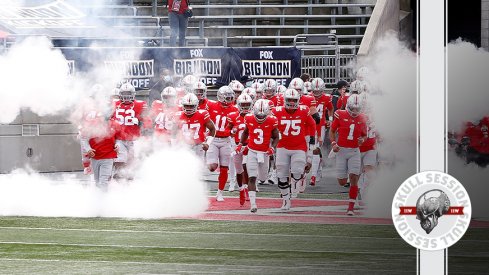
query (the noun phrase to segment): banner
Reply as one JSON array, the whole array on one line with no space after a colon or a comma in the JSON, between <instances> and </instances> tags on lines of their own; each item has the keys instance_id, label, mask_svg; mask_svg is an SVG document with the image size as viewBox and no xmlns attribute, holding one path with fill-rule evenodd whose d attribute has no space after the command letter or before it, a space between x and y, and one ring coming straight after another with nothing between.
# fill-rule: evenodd
<instances>
[{"instance_id":1,"label":"banner","mask_svg":"<svg viewBox=\"0 0 489 275\"><path fill-rule=\"evenodd\" d=\"M218 86L226 85L233 80L240 80L243 75L248 75L262 82L269 78L275 79L279 84L288 85L291 79L300 76L301 70L300 63L301 55L300 51L293 47L279 47L275 48L91 48L61 49L69 63L70 73L75 74L88 72L101 69L113 73L121 74L122 81L129 81L139 90L149 90L159 81L159 76L163 70L169 69L178 80L189 74L192 74L199 77L202 82L209 86Z\"/></svg>"}]
</instances>

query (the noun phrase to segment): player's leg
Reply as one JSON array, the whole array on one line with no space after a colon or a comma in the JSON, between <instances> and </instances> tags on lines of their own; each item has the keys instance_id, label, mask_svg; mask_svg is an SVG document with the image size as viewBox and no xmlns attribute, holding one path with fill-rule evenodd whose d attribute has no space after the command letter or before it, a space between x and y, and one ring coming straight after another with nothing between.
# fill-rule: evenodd
<instances>
[{"instance_id":1,"label":"player's leg","mask_svg":"<svg viewBox=\"0 0 489 275\"><path fill-rule=\"evenodd\" d=\"M365 194L367 193L369 183L373 173L375 172L375 168L377 165L378 160L377 155L378 157L377 150L375 149L361 153L362 157L361 161L362 165L361 169L362 173L360 176L358 186L359 184L359 197L361 197L361 199L365 198Z\"/></svg>"},{"instance_id":2,"label":"player's leg","mask_svg":"<svg viewBox=\"0 0 489 275\"><path fill-rule=\"evenodd\" d=\"M289 150L282 148L277 148L276 157L276 162L278 181L278 186L280 190L283 201L281 209L284 210L289 210L291 205L290 204L290 185L289 181L290 163L290 157Z\"/></svg>"},{"instance_id":3,"label":"player's leg","mask_svg":"<svg viewBox=\"0 0 489 275\"><path fill-rule=\"evenodd\" d=\"M117 153L117 157L114 161L114 165L113 174L114 179L120 179L124 177L124 171L125 166L128 161L129 149L126 142L119 140L115 143L118 148Z\"/></svg>"},{"instance_id":4,"label":"player's leg","mask_svg":"<svg viewBox=\"0 0 489 275\"><path fill-rule=\"evenodd\" d=\"M249 178L249 180L248 184L251 212L254 213L257 211L256 198L256 182L258 175L258 168L259 164L258 155L262 153L260 153L255 151L249 150L247 158L247 163L246 167Z\"/></svg>"},{"instance_id":5,"label":"player's leg","mask_svg":"<svg viewBox=\"0 0 489 275\"><path fill-rule=\"evenodd\" d=\"M359 149L355 148L356 149L349 149L347 165L348 165L348 172L350 181L349 200L349 204L347 212L348 215L353 215L354 206L358 195L358 184L359 176L361 172L361 155Z\"/></svg>"},{"instance_id":6,"label":"player's leg","mask_svg":"<svg viewBox=\"0 0 489 275\"><path fill-rule=\"evenodd\" d=\"M100 185L99 184L100 178L100 161L92 158L91 160L90 158L90 166L92 167L93 177L96 186Z\"/></svg>"},{"instance_id":7,"label":"player's leg","mask_svg":"<svg viewBox=\"0 0 489 275\"><path fill-rule=\"evenodd\" d=\"M209 148L206 153L206 162L208 166L209 171L212 172L216 171L218 167L219 155L219 147L217 146L220 146L219 141L220 140L216 139L209 146ZM216 196L216 200L221 201L223 200L222 195L222 190L225 188L220 189L220 184L218 184L217 192Z\"/></svg>"},{"instance_id":8,"label":"player's leg","mask_svg":"<svg viewBox=\"0 0 489 275\"><path fill-rule=\"evenodd\" d=\"M233 159L234 165L236 169L236 179L238 186L239 189L240 205L244 205L244 204L246 200L244 188L243 183L243 177L244 169L242 161L243 163L243 157L242 152L238 154L234 155Z\"/></svg>"},{"instance_id":9,"label":"player's leg","mask_svg":"<svg viewBox=\"0 0 489 275\"><path fill-rule=\"evenodd\" d=\"M291 163L290 167L291 177L291 186L296 188L292 190L292 197L297 197L298 192L304 191L303 187L301 185L302 180L303 180L305 175L304 172L304 168L306 164L306 152L301 150L294 150L291 156Z\"/></svg>"},{"instance_id":10,"label":"player's leg","mask_svg":"<svg viewBox=\"0 0 489 275\"><path fill-rule=\"evenodd\" d=\"M245 199L246 201L250 201L249 197L249 193L248 186L249 179L247 171L246 162L247 164L247 156L248 150L245 150L243 153L243 162L242 160L243 166L243 171L244 169L243 176L243 187L245 194ZM257 193L259 191L257 187L256 189Z\"/></svg>"},{"instance_id":11,"label":"player's leg","mask_svg":"<svg viewBox=\"0 0 489 275\"><path fill-rule=\"evenodd\" d=\"M343 148L339 148L341 149L336 153L335 160L335 165L336 175L339 185L344 186L348 183L348 176L347 155L347 149Z\"/></svg>"},{"instance_id":12,"label":"player's leg","mask_svg":"<svg viewBox=\"0 0 489 275\"><path fill-rule=\"evenodd\" d=\"M99 188L103 191L105 192L108 190L108 186L112 176L113 162L114 164L113 159L104 159L99 161L99 180L97 186Z\"/></svg>"},{"instance_id":13,"label":"player's leg","mask_svg":"<svg viewBox=\"0 0 489 275\"><path fill-rule=\"evenodd\" d=\"M228 137L227 139L222 139L220 140L220 144L218 147L219 150L218 155L219 166L218 187L218 199L219 201L223 201L222 194L228 179L228 174L231 157L231 147L230 145L231 141Z\"/></svg>"},{"instance_id":14,"label":"player's leg","mask_svg":"<svg viewBox=\"0 0 489 275\"><path fill-rule=\"evenodd\" d=\"M311 186L315 186L318 178L318 173L320 165L320 159L321 161L320 154L320 150L321 150L319 145L318 138L316 138L316 141L315 148L313 151L312 159L311 176L310 184Z\"/></svg>"},{"instance_id":15,"label":"player's leg","mask_svg":"<svg viewBox=\"0 0 489 275\"><path fill-rule=\"evenodd\" d=\"M232 192L236 189L235 188L237 181L237 174L235 166L234 160L231 160L229 166L229 187L228 191L231 192ZM231 152L233 152L235 149L236 145L233 139L230 144L231 148ZM235 158L233 157L232 157L233 159Z\"/></svg>"}]
</instances>

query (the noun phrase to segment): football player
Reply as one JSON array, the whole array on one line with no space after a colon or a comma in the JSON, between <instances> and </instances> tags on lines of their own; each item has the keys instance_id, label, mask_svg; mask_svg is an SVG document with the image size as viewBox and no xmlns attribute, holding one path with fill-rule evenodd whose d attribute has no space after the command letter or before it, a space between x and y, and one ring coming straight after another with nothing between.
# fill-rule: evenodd
<instances>
[{"instance_id":1,"label":"football player","mask_svg":"<svg viewBox=\"0 0 489 275\"><path fill-rule=\"evenodd\" d=\"M316 137L316 147L313 151L310 186L314 186L316 184L316 180L321 177L320 171L321 155L321 149L322 143L325 139L326 128L329 128L330 124L333 119L333 106L331 100L331 96L324 93L324 89L325 85L323 80L320 78L315 78L311 80L311 90L312 94L315 98L316 104L316 108L320 117L320 122L317 126Z\"/></svg>"},{"instance_id":2,"label":"football player","mask_svg":"<svg viewBox=\"0 0 489 275\"><path fill-rule=\"evenodd\" d=\"M359 148L367 138L367 128L365 115L361 113L362 109L361 96L354 94L349 97L346 106L346 110L337 110L334 114L334 119L330 129L330 137L332 149L336 154L336 170L338 182L341 186L347 185L348 177L350 181L349 200L349 205L347 211L347 215L354 215L354 207L358 194L358 182L361 171L361 154Z\"/></svg>"},{"instance_id":3,"label":"football player","mask_svg":"<svg viewBox=\"0 0 489 275\"><path fill-rule=\"evenodd\" d=\"M361 174L359 178L359 201L364 198L371 178L378 163L378 155L376 147L377 140L377 136L374 122L372 120L371 109L371 105L369 102L367 93L363 93L360 95L362 104L362 112L365 114L367 126L367 136L365 140L359 147L361 155L361 161L362 167Z\"/></svg>"},{"instance_id":4,"label":"football player","mask_svg":"<svg viewBox=\"0 0 489 275\"><path fill-rule=\"evenodd\" d=\"M223 191L228 178L228 170L230 162L231 150L231 131L228 127L230 120L228 115L233 112L237 112L238 111L237 107L233 105L235 94L233 90L228 86L222 86L217 92L217 97L218 101L211 104L211 102L208 103L210 116L215 125L216 131L216 135L213 142L209 145L209 149L206 154L206 160L210 171L213 172L219 167L218 185L218 189L216 197L216 201L224 201L223 196Z\"/></svg>"},{"instance_id":5,"label":"football player","mask_svg":"<svg viewBox=\"0 0 489 275\"><path fill-rule=\"evenodd\" d=\"M257 212L256 195L256 179L265 180L267 176L269 162L268 158L274 154L279 138L277 119L273 116L270 115L270 110L269 101L264 99L257 100L253 106L253 114L249 114L245 116L245 127L239 143L236 148L236 152L241 152L244 143L248 140L248 152L246 168L249 176L249 181L248 185L251 208L251 212L253 213Z\"/></svg>"},{"instance_id":6,"label":"football player","mask_svg":"<svg viewBox=\"0 0 489 275\"><path fill-rule=\"evenodd\" d=\"M216 131L214 124L211 120L207 110L198 109L199 104L199 100L196 95L192 93L188 93L181 99L182 110L176 112L174 118L175 126L174 130L181 133L185 142L190 145L193 150L199 158L204 159L204 152L208 150L213 141ZM206 131L208 131L208 135L206 137Z\"/></svg>"},{"instance_id":7,"label":"football player","mask_svg":"<svg viewBox=\"0 0 489 275\"><path fill-rule=\"evenodd\" d=\"M308 147L306 136L310 135L309 128L315 130L316 125L314 120L309 114L309 107L299 104L301 95L296 89L287 89L284 94L284 106L279 106L274 108L273 113L278 121L278 128L281 134L281 138L277 145L276 160L278 183L283 200L282 210L286 210L290 209L291 185L294 191L298 190L298 182L304 177L304 168L310 167L310 156L307 155ZM310 145L315 143L314 135L309 138ZM291 177L289 182L289 173Z\"/></svg>"},{"instance_id":8,"label":"football player","mask_svg":"<svg viewBox=\"0 0 489 275\"><path fill-rule=\"evenodd\" d=\"M165 87L161 93L161 100L154 100L151 107L150 116L153 122L154 127L154 131L155 137L163 141L168 141L169 143L170 134L173 128L174 120L173 118L176 111L180 110L177 105L177 92L175 88L171 87Z\"/></svg>"},{"instance_id":9,"label":"football player","mask_svg":"<svg viewBox=\"0 0 489 275\"><path fill-rule=\"evenodd\" d=\"M255 91L257 96L257 100L263 98L264 88L264 84L259 82L254 82L251 86Z\"/></svg>"},{"instance_id":10,"label":"football player","mask_svg":"<svg viewBox=\"0 0 489 275\"><path fill-rule=\"evenodd\" d=\"M149 127L151 123L147 116L147 106L145 102L135 99L135 88L129 83L123 83L119 89L119 100L114 101L115 106L112 118L118 123L116 138L116 143L118 148L117 157L114 163L115 172L114 177L121 177L123 172L123 168L128 167L134 159L134 141L141 136L141 129L144 127ZM128 178L132 178L129 175Z\"/></svg>"},{"instance_id":11,"label":"football player","mask_svg":"<svg viewBox=\"0 0 489 275\"><path fill-rule=\"evenodd\" d=\"M194 88L195 83L199 82L199 80L196 76L192 75L187 75L181 80L180 85L184 90L185 94L188 93L192 92L193 86ZM182 96L183 98L183 95Z\"/></svg>"},{"instance_id":12,"label":"football player","mask_svg":"<svg viewBox=\"0 0 489 275\"><path fill-rule=\"evenodd\" d=\"M271 108L278 106L277 85L276 81L272 79L269 79L265 81L264 86L264 98L268 100L269 100L270 109ZM275 159L274 155L271 155L270 158L270 166L269 164L270 172L269 170L267 181L271 184L276 184L278 180L277 177L276 170Z\"/></svg>"},{"instance_id":13,"label":"football player","mask_svg":"<svg viewBox=\"0 0 489 275\"><path fill-rule=\"evenodd\" d=\"M252 98L253 102L254 103L257 99L257 95L255 89L251 88L245 88L242 93L243 94L247 94Z\"/></svg>"},{"instance_id":14,"label":"football player","mask_svg":"<svg viewBox=\"0 0 489 275\"><path fill-rule=\"evenodd\" d=\"M245 124L244 120L245 116L249 113L253 105L253 101L251 97L247 94L241 94L236 101L239 112L234 112L229 114L231 131L234 135L234 141L237 146L240 142L242 134L245 128ZM247 153L240 150L241 151L233 153L233 159L236 170L236 175L237 183L239 187L240 195L240 205L244 205L247 197L248 187L248 175L246 171L246 157ZM240 144L246 145L248 143L245 142Z\"/></svg>"},{"instance_id":15,"label":"football player","mask_svg":"<svg viewBox=\"0 0 489 275\"><path fill-rule=\"evenodd\" d=\"M199 101L199 104L198 109L201 110L208 110L208 102L209 100L207 98L207 86L202 82L199 81L194 84L192 91L197 97Z\"/></svg>"}]
</instances>

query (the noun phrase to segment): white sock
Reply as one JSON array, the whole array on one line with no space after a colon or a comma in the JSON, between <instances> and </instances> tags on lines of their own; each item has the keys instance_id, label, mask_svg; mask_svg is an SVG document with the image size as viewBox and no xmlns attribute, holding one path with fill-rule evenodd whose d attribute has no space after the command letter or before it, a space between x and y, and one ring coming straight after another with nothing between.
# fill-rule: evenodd
<instances>
[{"instance_id":1,"label":"white sock","mask_svg":"<svg viewBox=\"0 0 489 275\"><path fill-rule=\"evenodd\" d=\"M231 158L231 160L229 164L229 168L228 173L229 171L229 178L231 181L233 178L235 182L236 178L236 171L234 163L234 162Z\"/></svg>"},{"instance_id":2,"label":"white sock","mask_svg":"<svg viewBox=\"0 0 489 275\"><path fill-rule=\"evenodd\" d=\"M320 159L320 155L313 155L312 158L312 164L311 171L311 175L317 177L317 173L319 169Z\"/></svg>"},{"instance_id":3,"label":"white sock","mask_svg":"<svg viewBox=\"0 0 489 275\"><path fill-rule=\"evenodd\" d=\"M250 204L252 205L256 205L256 191L249 191Z\"/></svg>"}]
</instances>

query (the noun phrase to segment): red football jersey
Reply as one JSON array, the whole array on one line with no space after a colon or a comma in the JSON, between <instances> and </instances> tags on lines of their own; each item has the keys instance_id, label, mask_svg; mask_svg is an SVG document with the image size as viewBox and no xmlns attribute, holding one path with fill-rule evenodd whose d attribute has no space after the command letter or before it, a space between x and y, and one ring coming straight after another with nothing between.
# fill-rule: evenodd
<instances>
[{"instance_id":1,"label":"red football jersey","mask_svg":"<svg viewBox=\"0 0 489 275\"><path fill-rule=\"evenodd\" d=\"M177 106L172 107L168 108L159 100L155 100L152 104L150 113L150 117L153 123L155 132L157 134L169 134L173 128L174 118L175 113L181 109Z\"/></svg>"},{"instance_id":2,"label":"red football jersey","mask_svg":"<svg viewBox=\"0 0 489 275\"><path fill-rule=\"evenodd\" d=\"M334 115L334 119L332 124L331 129L337 132L337 142L338 146L342 147L351 148L359 148L358 138L362 136L367 136L367 129L366 120L364 114L360 114L356 117L352 117L346 110L337 110Z\"/></svg>"},{"instance_id":3,"label":"red football jersey","mask_svg":"<svg viewBox=\"0 0 489 275\"><path fill-rule=\"evenodd\" d=\"M229 117L233 127L237 129L237 131L234 135L234 139L236 143L239 143L243 132L245 128L245 124L244 119L245 115L238 114L240 113L238 112L234 112L229 114Z\"/></svg>"},{"instance_id":4,"label":"red football jersey","mask_svg":"<svg viewBox=\"0 0 489 275\"><path fill-rule=\"evenodd\" d=\"M116 132L114 128L112 127L111 122L113 121L109 121L107 126L108 128L105 136L90 138L89 141L90 147L96 152L93 158L97 160L102 159L106 159L117 158L117 153L115 150L115 140L116 140L115 136Z\"/></svg>"},{"instance_id":5,"label":"red football jersey","mask_svg":"<svg viewBox=\"0 0 489 275\"><path fill-rule=\"evenodd\" d=\"M208 111L204 110L196 110L198 111L191 116L187 116L183 111L179 111L175 113L175 118L176 118L183 137L185 141L189 144L202 144L205 140L205 133L207 129L205 125L210 119Z\"/></svg>"},{"instance_id":6,"label":"red football jersey","mask_svg":"<svg viewBox=\"0 0 489 275\"><path fill-rule=\"evenodd\" d=\"M316 106L316 100L314 96L310 95L301 95L299 102L300 105L303 105L308 107L309 108Z\"/></svg>"},{"instance_id":7,"label":"red football jersey","mask_svg":"<svg viewBox=\"0 0 489 275\"><path fill-rule=\"evenodd\" d=\"M265 99L269 100L269 104L270 108L272 108L276 106L278 106L278 95L275 95L270 98L263 97L265 98L263 99Z\"/></svg>"},{"instance_id":8,"label":"red football jersey","mask_svg":"<svg viewBox=\"0 0 489 275\"><path fill-rule=\"evenodd\" d=\"M201 110L207 110L207 111L209 110L208 105L209 102L214 102L210 100L209 100L206 98L202 100L202 102L199 101L199 104L198 109Z\"/></svg>"},{"instance_id":9,"label":"red football jersey","mask_svg":"<svg viewBox=\"0 0 489 275\"><path fill-rule=\"evenodd\" d=\"M244 119L247 128L249 133L248 140L248 148L255 151L266 152L270 146L272 134L273 129L277 128L278 126L277 118L271 115L266 118L264 122L260 123L258 122L253 114L247 114Z\"/></svg>"},{"instance_id":10,"label":"red football jersey","mask_svg":"<svg viewBox=\"0 0 489 275\"><path fill-rule=\"evenodd\" d=\"M376 130L372 121L366 116L367 120L367 137L365 141L359 146L360 152L364 152L375 149L376 143Z\"/></svg>"},{"instance_id":11,"label":"red football jersey","mask_svg":"<svg viewBox=\"0 0 489 275\"><path fill-rule=\"evenodd\" d=\"M230 136L230 131L229 127L230 120L228 115L233 112L238 112L238 108L234 105L229 105L225 107L219 102L213 102L209 101L208 103L210 118L214 122L216 130L216 137L222 138Z\"/></svg>"},{"instance_id":12,"label":"red football jersey","mask_svg":"<svg viewBox=\"0 0 489 275\"><path fill-rule=\"evenodd\" d=\"M144 121L143 115L146 111L147 107L146 102L137 100L129 104L124 104L119 100L114 101L115 109L112 117L118 124L118 130L116 136L117 140L134 140L138 138L141 134L140 125L147 124L147 121Z\"/></svg>"},{"instance_id":13,"label":"red football jersey","mask_svg":"<svg viewBox=\"0 0 489 275\"><path fill-rule=\"evenodd\" d=\"M283 148L291 150L300 150L307 151L306 136L310 135L309 130L310 129L316 130L316 125L314 119L309 114L309 108L300 104L299 108L292 113L288 113L284 106L274 107L273 112L278 121L278 129L281 134L281 138L277 146L279 148Z\"/></svg>"},{"instance_id":14,"label":"red football jersey","mask_svg":"<svg viewBox=\"0 0 489 275\"><path fill-rule=\"evenodd\" d=\"M336 104L337 109L343 109L343 111L346 107L347 101L349 97L349 93L345 93L344 95L339 97Z\"/></svg>"},{"instance_id":15,"label":"red football jersey","mask_svg":"<svg viewBox=\"0 0 489 275\"><path fill-rule=\"evenodd\" d=\"M331 95L327 94L323 94L319 97L316 97L316 108L321 119L320 125L325 125L326 123L327 117L327 113L329 109L333 109L333 107ZM332 116L334 114L328 114Z\"/></svg>"}]
</instances>

